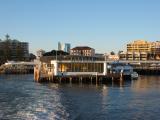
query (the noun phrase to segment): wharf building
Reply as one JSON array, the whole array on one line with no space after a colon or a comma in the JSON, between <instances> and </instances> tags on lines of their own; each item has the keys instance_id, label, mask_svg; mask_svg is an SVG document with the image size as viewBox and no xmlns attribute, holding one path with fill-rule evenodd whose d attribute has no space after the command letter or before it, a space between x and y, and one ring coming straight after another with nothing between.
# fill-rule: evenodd
<instances>
[{"instance_id":1,"label":"wharf building","mask_svg":"<svg viewBox=\"0 0 160 120\"><path fill-rule=\"evenodd\" d=\"M29 60L29 44L26 42L21 42L17 40L13 39L13 40L9 38L9 35L6 35L6 39L2 41L1 39L0 44L0 59L2 63L2 61L5 62L8 60L17 61L24 61Z\"/></svg>"},{"instance_id":2,"label":"wharf building","mask_svg":"<svg viewBox=\"0 0 160 120\"><path fill-rule=\"evenodd\" d=\"M78 46L73 48L72 48L70 52L71 55L82 56L95 56L95 49L92 48L87 46Z\"/></svg>"},{"instance_id":3,"label":"wharf building","mask_svg":"<svg viewBox=\"0 0 160 120\"><path fill-rule=\"evenodd\" d=\"M34 68L39 70L37 71L40 71L40 75L43 76L47 76L45 75L52 76L81 76L85 75L89 76L94 75L106 75L106 72L107 64L102 57L83 56L73 55L66 55L62 56L58 55L60 56L42 56L40 59L40 66L37 67L39 68ZM36 71L38 70L34 70Z\"/></svg>"},{"instance_id":4,"label":"wharf building","mask_svg":"<svg viewBox=\"0 0 160 120\"><path fill-rule=\"evenodd\" d=\"M63 51L69 53L70 53L71 45L72 44L66 43L62 43L58 42L58 49L59 51Z\"/></svg>"},{"instance_id":5,"label":"wharf building","mask_svg":"<svg viewBox=\"0 0 160 120\"><path fill-rule=\"evenodd\" d=\"M119 55L120 60L160 60L160 42L158 41L154 42L150 42L143 40L137 40L131 43L127 44L127 52L123 52L119 54L121 55Z\"/></svg>"}]
</instances>

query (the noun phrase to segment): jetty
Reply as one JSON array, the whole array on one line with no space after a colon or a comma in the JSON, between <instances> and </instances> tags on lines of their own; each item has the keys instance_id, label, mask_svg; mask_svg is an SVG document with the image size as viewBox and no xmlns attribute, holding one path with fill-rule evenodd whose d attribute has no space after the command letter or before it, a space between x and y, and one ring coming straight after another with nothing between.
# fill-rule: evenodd
<instances>
[{"instance_id":1,"label":"jetty","mask_svg":"<svg viewBox=\"0 0 160 120\"><path fill-rule=\"evenodd\" d=\"M68 83L72 82L72 83L76 82L77 83L95 83L95 84L99 83L103 83L110 80L119 80L130 79L131 75L125 75L124 73L120 72L114 72L107 68L109 66L107 65L111 63L114 61L106 61L101 58L96 57L78 56L73 56L70 55L66 56L46 56L41 58L39 64L34 67L34 77L35 81L40 82L49 82L62 83L60 82Z\"/></svg>"},{"instance_id":2,"label":"jetty","mask_svg":"<svg viewBox=\"0 0 160 120\"><path fill-rule=\"evenodd\" d=\"M13 61L9 61L4 64L0 66L0 73L3 74L33 74L34 72L34 66L38 63L34 62L30 62L18 61L20 62Z\"/></svg>"},{"instance_id":3,"label":"jetty","mask_svg":"<svg viewBox=\"0 0 160 120\"><path fill-rule=\"evenodd\" d=\"M122 64L131 66L134 69L132 70L138 72L138 74L145 74L149 75L154 74L160 74L160 61L150 61L136 60L138 61L132 60L133 61L125 60L114 61L110 60L104 60L104 58L98 57L78 56L67 55L59 56L44 56L40 58L39 62L40 63L35 65L34 70L34 78L36 82L48 82L63 83L61 82L68 83L72 82L81 83L105 83L106 81L115 80L128 80L132 79L130 74L126 75L122 71L117 72L113 71L114 70L109 68L109 67L112 63L117 62Z\"/></svg>"}]
</instances>

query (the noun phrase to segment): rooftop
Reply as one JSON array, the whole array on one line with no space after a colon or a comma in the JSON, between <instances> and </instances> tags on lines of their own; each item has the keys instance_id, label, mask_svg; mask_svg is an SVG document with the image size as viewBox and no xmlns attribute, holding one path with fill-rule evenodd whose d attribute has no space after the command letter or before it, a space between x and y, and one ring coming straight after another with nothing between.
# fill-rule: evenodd
<instances>
[{"instance_id":1,"label":"rooftop","mask_svg":"<svg viewBox=\"0 0 160 120\"><path fill-rule=\"evenodd\" d=\"M87 50L91 50L93 48L86 46L78 46L71 49L74 50L85 50L83 49Z\"/></svg>"}]
</instances>

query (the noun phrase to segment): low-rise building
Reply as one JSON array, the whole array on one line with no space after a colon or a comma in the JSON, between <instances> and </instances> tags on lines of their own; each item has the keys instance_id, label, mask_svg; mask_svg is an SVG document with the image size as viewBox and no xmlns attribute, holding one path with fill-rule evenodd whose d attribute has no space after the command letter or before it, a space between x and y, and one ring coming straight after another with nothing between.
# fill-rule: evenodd
<instances>
[{"instance_id":1,"label":"low-rise building","mask_svg":"<svg viewBox=\"0 0 160 120\"><path fill-rule=\"evenodd\" d=\"M108 60L114 60L115 61L119 60L119 56L117 55L108 55Z\"/></svg>"},{"instance_id":2,"label":"low-rise building","mask_svg":"<svg viewBox=\"0 0 160 120\"><path fill-rule=\"evenodd\" d=\"M92 48L87 46L78 46L73 48L72 48L70 52L71 55L86 56L95 56L95 49Z\"/></svg>"},{"instance_id":3,"label":"low-rise building","mask_svg":"<svg viewBox=\"0 0 160 120\"><path fill-rule=\"evenodd\" d=\"M43 56L43 54L46 52L42 49L41 49L37 51L37 55L36 55L38 59Z\"/></svg>"},{"instance_id":4,"label":"low-rise building","mask_svg":"<svg viewBox=\"0 0 160 120\"><path fill-rule=\"evenodd\" d=\"M119 54L119 59L122 60L148 60L148 53L146 52L124 52Z\"/></svg>"}]
</instances>

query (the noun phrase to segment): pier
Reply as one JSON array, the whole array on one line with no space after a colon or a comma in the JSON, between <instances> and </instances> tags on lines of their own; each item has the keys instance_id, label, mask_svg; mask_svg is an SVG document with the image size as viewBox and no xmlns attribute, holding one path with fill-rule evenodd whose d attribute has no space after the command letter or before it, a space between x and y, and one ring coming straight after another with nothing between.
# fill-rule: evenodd
<instances>
[{"instance_id":1,"label":"pier","mask_svg":"<svg viewBox=\"0 0 160 120\"><path fill-rule=\"evenodd\" d=\"M58 76L54 76L47 74L49 75L45 74L39 74L39 71L35 71L34 74L34 78L36 82L45 82L60 83L78 83L83 84L81 83L96 84L104 84L108 82L115 81L120 81L124 79L123 76L119 75L121 74L116 74L100 75L74 75Z\"/></svg>"},{"instance_id":2,"label":"pier","mask_svg":"<svg viewBox=\"0 0 160 120\"><path fill-rule=\"evenodd\" d=\"M81 83L95 83L93 84L103 83L110 80L124 80L125 78L125 76L123 74L119 73L113 73L110 71L108 71L107 66L109 63L106 62L108 61L104 61L96 58L90 57L85 57L69 56L70 58L65 57L65 59L60 59L58 58L54 59L49 58L47 59L46 57L42 59L41 60L40 64L35 67L34 70L34 77L35 81L40 82L51 82L62 83L60 82L68 83L72 82Z\"/></svg>"},{"instance_id":3,"label":"pier","mask_svg":"<svg viewBox=\"0 0 160 120\"><path fill-rule=\"evenodd\" d=\"M0 73L3 74L33 74L34 72L34 66L38 63L34 62L21 62L9 61L4 64L0 66Z\"/></svg>"},{"instance_id":4,"label":"pier","mask_svg":"<svg viewBox=\"0 0 160 120\"><path fill-rule=\"evenodd\" d=\"M140 74L159 74L160 72L160 61L123 61L115 61L105 60L101 58L90 57L74 56L60 56L54 57L48 56L40 59L39 65L36 65L34 69L34 77L35 81L40 82L42 81L60 83L62 82L67 83L73 82L82 83L88 83L86 82L93 83L105 83L106 81L113 80L126 80L131 79L130 75L127 76L122 73L115 73L108 68L108 66L114 62L117 62L132 66L134 71L138 72Z\"/></svg>"}]
</instances>

